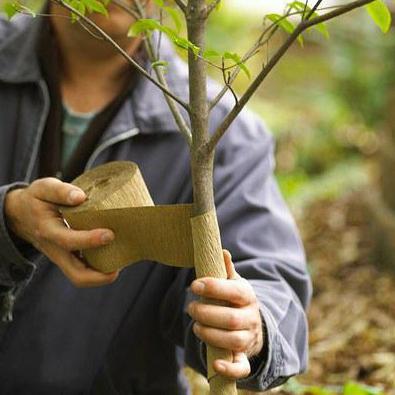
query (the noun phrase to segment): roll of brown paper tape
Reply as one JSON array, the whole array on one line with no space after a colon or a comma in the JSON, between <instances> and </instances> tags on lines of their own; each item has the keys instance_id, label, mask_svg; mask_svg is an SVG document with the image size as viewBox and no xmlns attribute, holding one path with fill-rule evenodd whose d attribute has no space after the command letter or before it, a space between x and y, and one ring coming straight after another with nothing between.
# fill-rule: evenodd
<instances>
[{"instance_id":1,"label":"roll of brown paper tape","mask_svg":"<svg viewBox=\"0 0 395 395\"><path fill-rule=\"evenodd\" d=\"M92 267L103 272L110 272L121 268L129 264L144 260L150 260L178 267L193 267L194 256L191 225L192 205L188 204L155 206L137 165L132 162L109 162L86 172L72 182L86 193L88 199L82 204L75 207L62 207L61 212L70 227L77 230L88 230L98 228L110 228L115 234L115 240L109 245L83 251L84 257Z\"/></svg>"}]
</instances>

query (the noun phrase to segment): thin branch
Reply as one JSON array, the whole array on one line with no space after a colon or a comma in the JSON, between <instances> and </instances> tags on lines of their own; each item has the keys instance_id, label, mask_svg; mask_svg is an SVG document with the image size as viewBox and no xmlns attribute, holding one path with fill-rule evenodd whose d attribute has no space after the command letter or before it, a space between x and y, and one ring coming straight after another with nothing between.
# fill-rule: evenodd
<instances>
[{"instance_id":1,"label":"thin branch","mask_svg":"<svg viewBox=\"0 0 395 395\"><path fill-rule=\"evenodd\" d=\"M150 75L146 70L142 67L121 47L103 30L98 26L91 20L77 10L70 6L62 0L51 0L67 9L75 14L85 22L102 36L104 40L111 44L128 62L132 65L144 76L160 89L161 91L181 105L184 108L189 112L189 105L180 98L175 95L159 82L152 77Z\"/></svg>"},{"instance_id":2,"label":"thin branch","mask_svg":"<svg viewBox=\"0 0 395 395\"><path fill-rule=\"evenodd\" d=\"M289 12L281 17L276 22L272 23L262 32L257 40L253 46L246 52L242 58L242 63L244 63L254 56L259 52L260 48L266 45L268 46L269 41L273 36L279 28L278 23L282 20L290 16L298 15L302 14L302 11L296 11L291 13ZM229 87L225 85L222 89L217 95L211 102L209 107L210 111L214 108L226 93L228 91ZM229 83L232 84L237 77L241 70L239 66L238 68L234 70L231 76ZM318 10L322 11L332 9L337 9L339 6L328 6L326 7L322 7ZM216 68L221 70L221 68L215 64L206 60L208 64ZM271 32L269 35L264 41L263 39L267 33ZM238 65L236 64L229 67L232 68Z\"/></svg>"},{"instance_id":3,"label":"thin branch","mask_svg":"<svg viewBox=\"0 0 395 395\"><path fill-rule=\"evenodd\" d=\"M220 4L221 0L212 0L210 4L207 7L207 16L211 14L211 12L215 10L216 7Z\"/></svg>"},{"instance_id":4,"label":"thin branch","mask_svg":"<svg viewBox=\"0 0 395 395\"><path fill-rule=\"evenodd\" d=\"M267 64L257 76L240 99L237 105L235 105L215 131L207 145L208 151L213 151L221 138L227 130L230 125L238 115L266 77L301 33L310 27L329 20L349 12L357 8L361 7L374 1L375 0L356 0L323 15L318 16L310 20L301 21L297 26L293 32L271 58Z\"/></svg>"},{"instance_id":5,"label":"thin branch","mask_svg":"<svg viewBox=\"0 0 395 395\"><path fill-rule=\"evenodd\" d=\"M242 63L245 63L247 61L258 52L259 52L259 48L266 44L268 42L278 29L278 22L290 16L289 11L277 21L271 24L261 33L259 37L255 43L244 55L242 59ZM213 109L223 97L229 89L231 85L237 77L241 70L240 66L233 71L228 82L211 102L209 106L209 112ZM265 36L272 28L273 30L269 36L266 40L262 41ZM293 14L300 14L300 11L298 11Z\"/></svg>"},{"instance_id":6,"label":"thin branch","mask_svg":"<svg viewBox=\"0 0 395 395\"><path fill-rule=\"evenodd\" d=\"M226 73L224 57L222 57L222 73L223 79L225 84L231 92L235 100L236 106L238 103L238 98L229 81L230 81L231 75L230 76L229 72L227 76Z\"/></svg>"},{"instance_id":7,"label":"thin branch","mask_svg":"<svg viewBox=\"0 0 395 395\"><path fill-rule=\"evenodd\" d=\"M181 0L174 0L174 1L179 8L181 9L184 14L186 14L187 10L187 5Z\"/></svg>"},{"instance_id":8,"label":"thin branch","mask_svg":"<svg viewBox=\"0 0 395 395\"><path fill-rule=\"evenodd\" d=\"M178 108L176 103L169 97L165 95L165 99L176 123L180 131L184 136L187 142L190 147L192 143L192 135L190 130ZM146 36L144 42L148 55L149 59L152 63L159 60L156 55L153 43L150 37ZM168 89L167 81L161 68L158 66L153 68L159 82ZM145 10L140 1L141 0L135 0L136 5L139 13L139 18L145 18ZM120 3L120 0L116 1Z\"/></svg>"},{"instance_id":9,"label":"thin branch","mask_svg":"<svg viewBox=\"0 0 395 395\"><path fill-rule=\"evenodd\" d=\"M306 12L308 5L308 0L305 0L305 2L302 16L302 20L306 19L305 18Z\"/></svg>"},{"instance_id":10,"label":"thin branch","mask_svg":"<svg viewBox=\"0 0 395 395\"><path fill-rule=\"evenodd\" d=\"M315 13L322 2L324 0L318 0L311 9L307 15L305 19L308 20L309 20L314 13Z\"/></svg>"}]
</instances>

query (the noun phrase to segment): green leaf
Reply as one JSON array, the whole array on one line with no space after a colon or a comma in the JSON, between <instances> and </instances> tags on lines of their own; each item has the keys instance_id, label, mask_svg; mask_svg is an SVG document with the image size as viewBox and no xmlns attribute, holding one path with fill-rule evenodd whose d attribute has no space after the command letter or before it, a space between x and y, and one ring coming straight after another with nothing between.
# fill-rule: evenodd
<instances>
[{"instance_id":1,"label":"green leaf","mask_svg":"<svg viewBox=\"0 0 395 395\"><path fill-rule=\"evenodd\" d=\"M264 18L268 19L277 25L288 34L292 34L295 29L295 26L285 17L279 14L267 14ZM303 46L303 37L300 33L300 35L298 35L297 39L301 46Z\"/></svg>"},{"instance_id":2,"label":"green leaf","mask_svg":"<svg viewBox=\"0 0 395 395\"><path fill-rule=\"evenodd\" d=\"M346 383L343 390L343 395L382 395L383 393L381 389L374 387L368 386L354 382L350 381L351 382Z\"/></svg>"},{"instance_id":3,"label":"green leaf","mask_svg":"<svg viewBox=\"0 0 395 395\"><path fill-rule=\"evenodd\" d=\"M240 68L247 76L250 80L251 76L251 74L248 68L237 53L225 52L223 55L224 59L228 59L231 60L237 64Z\"/></svg>"},{"instance_id":4,"label":"green leaf","mask_svg":"<svg viewBox=\"0 0 395 395\"><path fill-rule=\"evenodd\" d=\"M330 35L326 25L327 24L321 23L318 24L313 27L322 34L325 38L329 39Z\"/></svg>"},{"instance_id":5,"label":"green leaf","mask_svg":"<svg viewBox=\"0 0 395 395\"><path fill-rule=\"evenodd\" d=\"M86 8L90 13L95 12L96 12L103 15L108 16L108 12L106 8L102 2L97 0L80 0L84 5Z\"/></svg>"},{"instance_id":6,"label":"green leaf","mask_svg":"<svg viewBox=\"0 0 395 395\"><path fill-rule=\"evenodd\" d=\"M152 19L139 19L129 28L128 35L130 37L135 37L143 33L148 34L155 30L161 31L166 34L175 45L183 49L190 50L194 53L195 56L198 56L200 49L199 47L195 45L187 39L179 36L176 31L166 26L161 25L158 20Z\"/></svg>"},{"instance_id":7,"label":"green leaf","mask_svg":"<svg viewBox=\"0 0 395 395\"><path fill-rule=\"evenodd\" d=\"M128 31L128 37L136 37L140 35L142 33L149 33L155 30L161 30L161 26L159 22L157 20L153 19L140 19L131 25Z\"/></svg>"},{"instance_id":8,"label":"green leaf","mask_svg":"<svg viewBox=\"0 0 395 395\"><path fill-rule=\"evenodd\" d=\"M154 0L154 3L159 7L163 7L164 5L164 0Z\"/></svg>"},{"instance_id":9,"label":"green leaf","mask_svg":"<svg viewBox=\"0 0 395 395\"><path fill-rule=\"evenodd\" d=\"M11 19L17 12L18 14L19 9L17 5L14 3L10 3L8 2L4 4L3 9L5 13L6 14L8 19Z\"/></svg>"},{"instance_id":10,"label":"green leaf","mask_svg":"<svg viewBox=\"0 0 395 395\"><path fill-rule=\"evenodd\" d=\"M207 59L212 58L218 58L222 56L220 53L214 50L205 50L203 53L203 58Z\"/></svg>"},{"instance_id":11,"label":"green leaf","mask_svg":"<svg viewBox=\"0 0 395 395\"><path fill-rule=\"evenodd\" d=\"M389 31L391 24L391 14L387 6L383 0L376 0L371 3L367 4L365 7L368 13L378 27L385 33Z\"/></svg>"},{"instance_id":12,"label":"green leaf","mask_svg":"<svg viewBox=\"0 0 395 395\"><path fill-rule=\"evenodd\" d=\"M300 1L294 1L288 4L289 8L302 13L305 12L305 15L308 15L311 11L311 7ZM325 38L329 38L329 32L325 23L322 22L312 27L322 34ZM309 19L314 18L319 16L319 14L318 13L314 11L311 15Z\"/></svg>"},{"instance_id":13,"label":"green leaf","mask_svg":"<svg viewBox=\"0 0 395 395\"><path fill-rule=\"evenodd\" d=\"M85 15L86 11L86 7L84 3L81 2L83 1L77 0L73 0L68 4L72 7L77 11L83 15ZM79 20L79 16L77 14L73 13L71 15L72 21L73 23Z\"/></svg>"},{"instance_id":14,"label":"green leaf","mask_svg":"<svg viewBox=\"0 0 395 395\"><path fill-rule=\"evenodd\" d=\"M166 67L168 66L168 62L166 61L156 60L158 61L154 61L151 65L152 68L157 67Z\"/></svg>"}]
</instances>

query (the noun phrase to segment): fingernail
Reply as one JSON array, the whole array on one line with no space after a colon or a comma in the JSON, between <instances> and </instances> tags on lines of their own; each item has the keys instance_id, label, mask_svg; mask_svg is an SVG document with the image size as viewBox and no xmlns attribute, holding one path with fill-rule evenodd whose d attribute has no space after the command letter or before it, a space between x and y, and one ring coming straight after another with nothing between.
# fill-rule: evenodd
<instances>
[{"instance_id":1,"label":"fingernail","mask_svg":"<svg viewBox=\"0 0 395 395\"><path fill-rule=\"evenodd\" d=\"M204 292L205 287L205 283L201 281L195 281L192 285L192 291L195 293L200 294Z\"/></svg>"},{"instance_id":2,"label":"fingernail","mask_svg":"<svg viewBox=\"0 0 395 395\"><path fill-rule=\"evenodd\" d=\"M216 363L217 368L216 370L220 372L224 372L226 368L224 364L221 362L217 362L217 365Z\"/></svg>"},{"instance_id":3,"label":"fingernail","mask_svg":"<svg viewBox=\"0 0 395 395\"><path fill-rule=\"evenodd\" d=\"M105 244L106 244L114 240L114 234L111 232L104 232L101 236L101 241Z\"/></svg>"},{"instance_id":4,"label":"fingernail","mask_svg":"<svg viewBox=\"0 0 395 395\"><path fill-rule=\"evenodd\" d=\"M85 194L83 191L76 189L72 189L74 190L71 190L68 196L68 199L70 203L74 203L78 201L82 200L85 198Z\"/></svg>"}]
</instances>

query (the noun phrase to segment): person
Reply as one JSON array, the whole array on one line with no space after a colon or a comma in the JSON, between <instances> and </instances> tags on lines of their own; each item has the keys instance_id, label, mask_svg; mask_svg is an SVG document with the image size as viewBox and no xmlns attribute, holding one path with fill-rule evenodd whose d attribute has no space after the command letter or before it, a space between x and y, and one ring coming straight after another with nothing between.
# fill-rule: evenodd
<instances>
[{"instance_id":1,"label":"person","mask_svg":"<svg viewBox=\"0 0 395 395\"><path fill-rule=\"evenodd\" d=\"M155 204L169 204L193 202L188 147L178 131L162 95L152 83L138 74L113 48L77 23L70 24L66 10L50 2L47 6L50 18L30 18L22 15L12 22L0 20L0 118L1 122L0 171L0 289L1 295L0 394L188 394L181 367L185 363L203 374L207 371L204 342L234 351L234 362L216 360L213 367L217 373L237 379L238 388L264 390L283 383L287 378L303 371L307 363L307 327L305 310L309 304L311 287L302 245L293 220L280 194L273 175L273 141L261 122L248 111L243 111L220 142L216 152L214 178L216 207L229 279L206 278L194 280L194 270L174 268L147 261L130 266L119 272L104 274L89 268L74 252L111 243L115 236L110 229L79 231L66 228L58 211L58 205L79 205L86 199L85 193L69 182L87 169L112 160L132 160L138 164ZM133 19L114 5L110 5L110 18L92 15L93 19L132 56L144 66L148 63L140 40L125 37ZM187 97L187 67L164 37L160 58L169 62L167 77L170 89L182 97ZM232 103L225 96L212 111L211 129L223 118ZM227 302L227 307L199 300L200 295ZM213 96L218 87L210 80L208 95Z\"/></svg>"}]
</instances>

